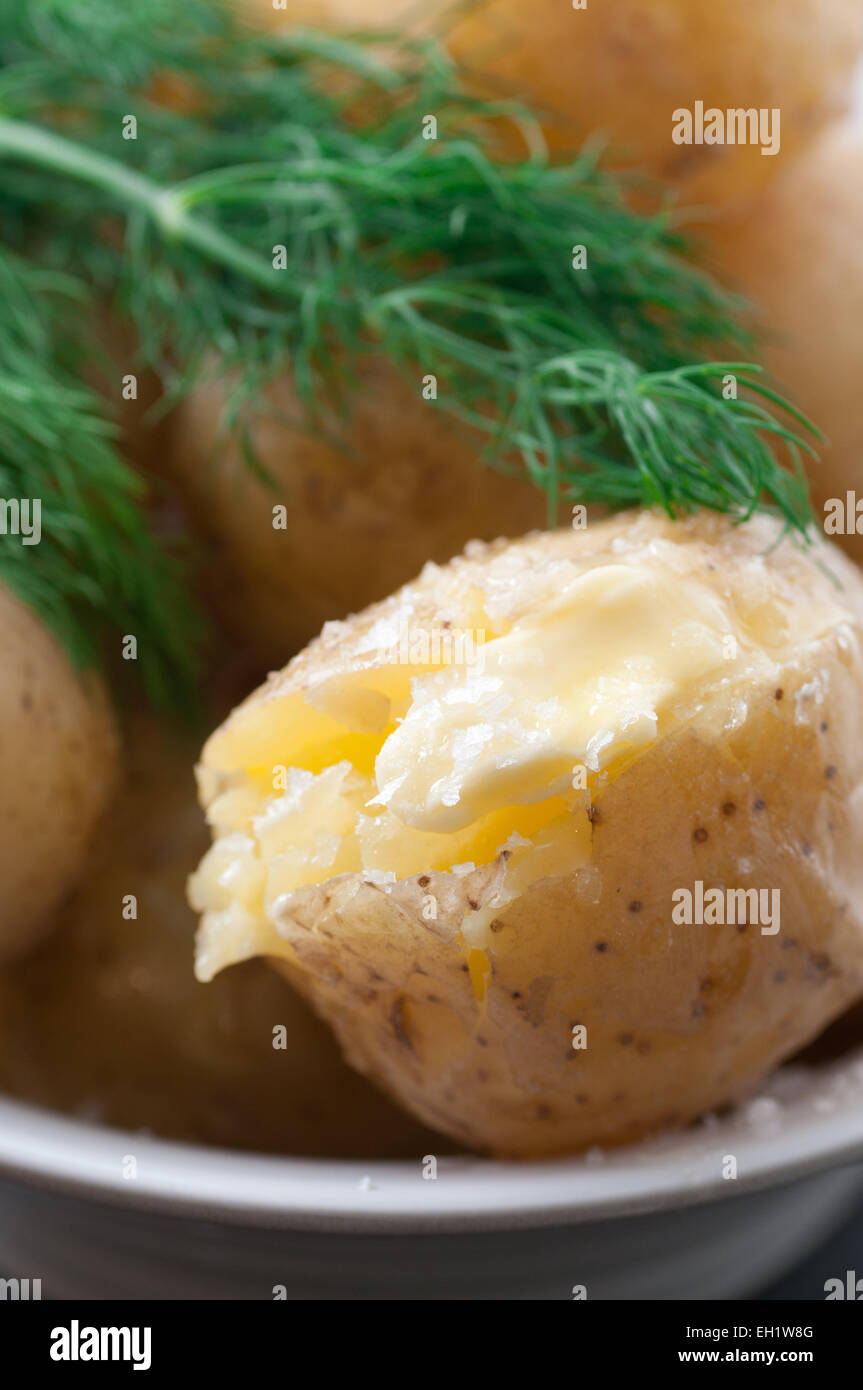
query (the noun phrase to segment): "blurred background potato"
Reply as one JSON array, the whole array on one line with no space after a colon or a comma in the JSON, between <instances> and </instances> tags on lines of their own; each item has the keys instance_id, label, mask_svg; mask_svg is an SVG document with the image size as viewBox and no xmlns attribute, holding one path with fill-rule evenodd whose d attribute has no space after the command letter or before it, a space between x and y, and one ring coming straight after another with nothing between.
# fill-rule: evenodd
<instances>
[{"instance_id":1,"label":"blurred background potato","mask_svg":"<svg viewBox=\"0 0 863 1390\"><path fill-rule=\"evenodd\" d=\"M319 631L324 622L363 608L413 578L427 560L446 561L472 539L515 535L545 523L545 502L539 491L525 479L505 476L483 465L478 456L485 440L461 430L440 404L423 398L421 372L413 383L382 358L368 357L357 365L358 382L347 419L331 416L304 423L302 407L287 376L271 388L249 435L266 480L249 468L237 435L225 439L222 418L228 392L216 381L196 391L178 410L173 437L173 469L192 515L205 534L213 559L207 562L207 588L227 626L268 665L279 665ZM273 508L284 506L284 529L274 528Z\"/></svg>"},{"instance_id":2,"label":"blurred background potato","mask_svg":"<svg viewBox=\"0 0 863 1390\"><path fill-rule=\"evenodd\" d=\"M808 465L817 523L822 524L825 499L844 496L847 489L863 492L863 184L863 137L851 124L832 125L795 160L785 165L769 187L702 229L709 261L727 283L745 293L758 308L758 356L787 397L808 415L826 436L818 461ZM835 537L856 560L863 558L863 536Z\"/></svg>"},{"instance_id":3,"label":"blurred background potato","mask_svg":"<svg viewBox=\"0 0 863 1390\"><path fill-rule=\"evenodd\" d=\"M846 110L863 38L863 7L855 0L590 0L581 10L564 0L436 0L393 0L288 0L287 11L273 10L271 0L243 0L250 19L270 24L299 23L339 29L439 35L481 91L529 102L540 110L545 136L553 149L571 148L597 132L607 139L612 157L644 174L677 183L688 202L722 202L763 184L826 124ZM671 142L672 111L700 99L706 106L781 109L781 154L763 157L758 146L676 145Z\"/></svg>"},{"instance_id":4,"label":"blurred background potato","mask_svg":"<svg viewBox=\"0 0 863 1390\"><path fill-rule=\"evenodd\" d=\"M51 926L55 912L86 872L88 852L117 782L119 755L117 729L105 686L93 672L77 671L57 640L30 607L0 583L0 929L0 962L30 948Z\"/></svg>"}]
</instances>

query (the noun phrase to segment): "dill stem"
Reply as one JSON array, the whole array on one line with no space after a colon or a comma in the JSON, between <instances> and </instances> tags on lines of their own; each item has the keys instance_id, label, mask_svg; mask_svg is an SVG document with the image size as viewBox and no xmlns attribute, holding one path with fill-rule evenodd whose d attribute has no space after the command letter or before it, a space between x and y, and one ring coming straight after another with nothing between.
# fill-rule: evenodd
<instances>
[{"instance_id":1,"label":"dill stem","mask_svg":"<svg viewBox=\"0 0 863 1390\"><path fill-rule=\"evenodd\" d=\"M118 161L30 123L0 117L0 154L58 173L113 194L125 205L143 211L166 238L178 241L199 252L208 259L253 281L270 293L296 292L285 277L276 273L264 260L247 251L219 229L193 216L186 207L181 193L161 186L151 179L128 168Z\"/></svg>"}]
</instances>

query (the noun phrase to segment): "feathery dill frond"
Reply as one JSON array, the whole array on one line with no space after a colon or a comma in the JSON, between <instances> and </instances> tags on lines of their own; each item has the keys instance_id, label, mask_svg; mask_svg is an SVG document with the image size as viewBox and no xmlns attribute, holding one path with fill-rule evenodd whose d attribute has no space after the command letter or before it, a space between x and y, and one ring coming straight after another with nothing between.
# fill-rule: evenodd
<instances>
[{"instance_id":1,"label":"feathery dill frond","mask_svg":"<svg viewBox=\"0 0 863 1390\"><path fill-rule=\"evenodd\" d=\"M524 162L507 160L498 147L498 123L504 114L531 129L531 113L472 97L439 47L426 43L388 49L293 29L267 36L245 30L227 11L200 0L22 0L0 17L0 236L46 275L72 270L93 297L108 294L138 327L143 358L162 372L174 397L191 390L214 365L236 379L226 413L233 420L252 410L264 384L288 370L307 405L323 393L347 399L359 355L383 353L418 385L427 373L440 381L436 409L445 409L486 435L485 459L506 471L523 467L548 498L550 517L562 499L663 506L672 513L702 504L741 518L766 505L803 533L810 516L799 462L812 427L759 381L757 366L736 367L741 396L727 400L721 388L726 358L751 352L740 303L688 262L668 209L649 216L632 211L621 179L606 172L589 146L561 165L546 159L539 138ZM66 379L54 411L77 409L81 476L117 475L115 458L87 405ZM106 609L104 548L89 548L97 567L74 581L91 590L91 608ZM80 487L68 496L68 527L75 506L85 534L91 495ZM133 526L134 495L127 482L118 492L124 537ZM15 368L21 387L36 389L38 352ZM70 593L73 579L44 574L30 582ZM39 470L20 443L16 468ZM122 139L122 121L137 119L137 139ZM573 268L575 246L586 247L586 267ZM273 263L275 246L284 247L284 269Z\"/></svg>"},{"instance_id":2,"label":"feathery dill frond","mask_svg":"<svg viewBox=\"0 0 863 1390\"><path fill-rule=\"evenodd\" d=\"M35 546L24 545L20 535L0 534L0 579L36 610L80 666L95 661L99 633L136 636L140 670L146 690L156 705L173 706L191 690L196 636L194 618L178 568L160 550L143 520L144 487L117 454L114 426L105 418L103 404L73 371L80 344L73 317L88 304L89 294L72 276L32 268L0 250L0 497L40 502L42 535Z\"/></svg>"}]
</instances>

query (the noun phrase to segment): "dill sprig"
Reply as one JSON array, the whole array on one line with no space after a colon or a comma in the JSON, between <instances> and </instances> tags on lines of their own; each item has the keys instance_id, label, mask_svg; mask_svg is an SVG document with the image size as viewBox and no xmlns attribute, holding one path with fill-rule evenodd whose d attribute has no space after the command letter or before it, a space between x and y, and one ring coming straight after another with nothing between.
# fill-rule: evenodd
<instances>
[{"instance_id":1,"label":"dill sprig","mask_svg":"<svg viewBox=\"0 0 863 1390\"><path fill-rule=\"evenodd\" d=\"M560 165L549 161L529 111L472 98L441 50L430 44L399 45L396 51L294 29L266 35L246 31L225 9L199 0L18 0L0 20L0 230L8 245L52 272L72 267L95 295L107 293L138 327L142 359L160 370L173 400L215 369L233 380L225 423L249 421L266 382L289 370L309 410L323 393L348 405L360 354L383 353L418 385L427 373L438 379L437 405L488 436L483 458L503 470L524 469L547 496L552 518L560 500L658 504L673 514L702 504L741 518L766 505L803 533L810 518L800 464L811 426L759 381L757 366L726 364L751 349L739 303L689 263L667 206L650 215L633 212L620 179L603 171L597 150L588 147ZM532 151L524 161L506 159L497 145L501 119L519 121ZM138 138L122 139L122 122L132 114ZM586 247L586 267L573 268L574 246ZM721 389L729 373L737 378L737 398ZM284 268L274 267L275 246L284 247Z\"/></svg>"},{"instance_id":2,"label":"dill sprig","mask_svg":"<svg viewBox=\"0 0 863 1390\"><path fill-rule=\"evenodd\" d=\"M142 681L152 701L162 707L172 706L192 689L196 630L192 610L176 565L161 553L142 519L144 487L119 457L114 440L115 429L105 417L103 403L76 375L73 364L80 350L76 318L91 296L72 276L28 266L4 250L0 255L0 497L40 503L42 536L32 548L10 533L0 537L0 579L40 614L78 665L94 663L99 632L109 629L136 637Z\"/></svg>"}]
</instances>

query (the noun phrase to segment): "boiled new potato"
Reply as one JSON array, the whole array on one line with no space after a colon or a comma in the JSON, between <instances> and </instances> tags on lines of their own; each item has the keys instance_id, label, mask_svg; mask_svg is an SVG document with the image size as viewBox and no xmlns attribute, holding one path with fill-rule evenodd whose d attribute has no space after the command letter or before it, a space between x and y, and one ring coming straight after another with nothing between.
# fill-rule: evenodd
<instances>
[{"instance_id":1,"label":"boiled new potato","mask_svg":"<svg viewBox=\"0 0 863 1390\"><path fill-rule=\"evenodd\" d=\"M308 421L287 376L272 389L250 435L266 479L253 471L236 435L225 438L223 416L228 388L216 380L200 388L179 409L174 438L173 467L197 523L210 538L214 560L210 593L227 624L270 665L280 665L330 619L337 619L385 595L412 576L426 558L446 561L474 535L489 539L542 523L545 503L528 482L477 465L476 448L449 421L440 403L422 398L422 375L410 383L383 359L371 358L360 364L349 420Z\"/></svg>"},{"instance_id":2,"label":"boiled new potato","mask_svg":"<svg viewBox=\"0 0 863 1390\"><path fill-rule=\"evenodd\" d=\"M291 0L287 12L274 10L269 0L245 0L244 11L259 22L317 24L340 29L439 34L475 84L489 93L525 99L541 111L546 136L552 147L570 147L595 131L602 132L624 161L642 172L681 184L687 200L717 202L767 181L815 132L847 107L853 74L863 43L863 9L858 0L706 0L592 0L579 9L567 0L467 0L437 0L430 6L417 6L413 0ZM693 109L697 100L706 108L781 111L779 155L762 155L758 144L673 144L672 113L679 108Z\"/></svg>"},{"instance_id":3,"label":"boiled new potato","mask_svg":"<svg viewBox=\"0 0 863 1390\"><path fill-rule=\"evenodd\" d=\"M863 579L838 550L820 543L808 550L780 536L777 523L764 515L738 526L710 512L677 521L644 511L511 543L477 544L444 568L431 564L400 592L344 623L336 623L233 712L203 748L198 779L214 842L190 883L191 902L202 914L196 968L204 980L248 956L267 956L332 1025L347 1058L420 1118L472 1148L502 1155L548 1155L633 1140L744 1095L863 991Z\"/></svg>"},{"instance_id":4,"label":"boiled new potato","mask_svg":"<svg viewBox=\"0 0 863 1390\"><path fill-rule=\"evenodd\" d=\"M863 9L856 0L728 0L614 0L578 9L557 0L541 0L527 8L518 0L486 0L469 9L450 40L454 54L472 70L550 110L545 132L554 146L599 129L636 169L680 183L686 200L719 202L766 181L823 125L847 107L853 74L863 41ZM780 152L763 156L758 144L674 144L671 137L673 111L693 107L696 101L715 109L780 110Z\"/></svg>"},{"instance_id":5,"label":"boiled new potato","mask_svg":"<svg viewBox=\"0 0 863 1390\"><path fill-rule=\"evenodd\" d=\"M822 522L827 499L843 500L850 489L863 503L863 355L859 328L863 320L863 140L855 130L841 125L825 133L766 190L734 215L718 221L704 232L722 276L750 297L762 316L759 355L790 399L816 423L827 438L818 461L808 465L813 494ZM858 561L863 559L863 536L853 531L835 537ZM852 510L852 528L858 521Z\"/></svg>"},{"instance_id":6,"label":"boiled new potato","mask_svg":"<svg viewBox=\"0 0 863 1390\"><path fill-rule=\"evenodd\" d=\"M97 676L75 670L59 644L29 606L0 584L0 868L0 959L7 959L29 948L50 926L57 907L71 891L84 870L87 853L114 786L118 761L117 737L109 700Z\"/></svg>"}]
</instances>

